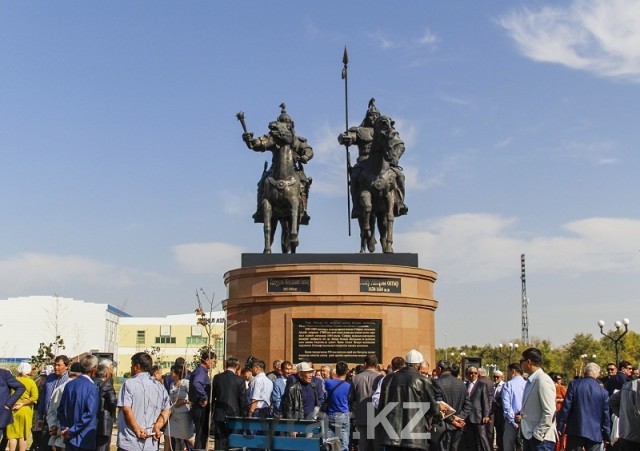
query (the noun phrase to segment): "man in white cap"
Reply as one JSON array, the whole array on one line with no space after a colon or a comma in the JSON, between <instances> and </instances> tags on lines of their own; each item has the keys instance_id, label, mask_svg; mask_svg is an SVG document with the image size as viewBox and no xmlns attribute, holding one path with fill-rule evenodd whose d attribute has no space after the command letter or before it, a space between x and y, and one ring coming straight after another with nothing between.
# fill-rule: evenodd
<instances>
[{"instance_id":1,"label":"man in white cap","mask_svg":"<svg viewBox=\"0 0 640 451\"><path fill-rule=\"evenodd\" d=\"M428 434L430 420L439 410L438 404L436 403L431 382L417 371L424 359L421 353L416 350L410 350L405 357L407 366L385 377L382 382L378 413L385 416L376 425L376 438L381 446L390 451L408 448L429 449Z\"/></svg>"},{"instance_id":2,"label":"man in white cap","mask_svg":"<svg viewBox=\"0 0 640 451\"><path fill-rule=\"evenodd\" d=\"M320 400L318 394L318 387L315 386L316 382L312 380L314 369L308 362L302 362L296 365L296 374L297 380L290 385L286 391L282 401L282 412L284 418L293 419L314 419L319 410L320 404Z\"/></svg>"},{"instance_id":3,"label":"man in white cap","mask_svg":"<svg viewBox=\"0 0 640 451\"><path fill-rule=\"evenodd\" d=\"M503 379L504 377L503 372L497 369L493 374L493 396L492 400L491 413L493 416L493 421L495 429L495 440L497 448L497 451L503 451L504 417L502 399L501 395L502 389L505 383Z\"/></svg>"}]
</instances>

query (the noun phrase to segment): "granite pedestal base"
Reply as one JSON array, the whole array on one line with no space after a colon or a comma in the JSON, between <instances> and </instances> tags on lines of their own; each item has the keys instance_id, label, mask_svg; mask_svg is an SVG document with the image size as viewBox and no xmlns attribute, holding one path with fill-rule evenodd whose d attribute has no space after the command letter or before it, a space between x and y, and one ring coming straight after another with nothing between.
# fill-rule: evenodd
<instances>
[{"instance_id":1,"label":"granite pedestal base","mask_svg":"<svg viewBox=\"0 0 640 451\"><path fill-rule=\"evenodd\" d=\"M418 349L433 366L435 354L434 314L438 304L433 295L436 273L430 270L419 268L417 254L242 254L242 267L225 273L228 297L223 303L227 316L226 342L227 356L234 356L243 361L250 355L266 361L268 368L275 359L284 359L297 363L303 359L311 360L316 367L324 363L332 364L341 359L353 365L362 363L364 355L369 352L376 353L380 362L386 366L394 356L404 356L409 349Z\"/></svg>"}]
</instances>

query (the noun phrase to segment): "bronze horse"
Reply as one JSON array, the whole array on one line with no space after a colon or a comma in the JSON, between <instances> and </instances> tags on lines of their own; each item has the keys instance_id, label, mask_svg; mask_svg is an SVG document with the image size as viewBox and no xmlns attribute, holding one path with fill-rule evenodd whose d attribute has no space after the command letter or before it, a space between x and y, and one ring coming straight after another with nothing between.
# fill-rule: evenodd
<instances>
[{"instance_id":1,"label":"bronze horse","mask_svg":"<svg viewBox=\"0 0 640 451\"><path fill-rule=\"evenodd\" d=\"M374 252L376 243L375 232L376 224L379 232L382 249L384 253L393 253L393 227L395 215L397 185L396 172L392 170L390 162L404 151L404 145L394 127L394 121L386 116L380 116L375 122L372 146L368 158L360 163L363 169L356 178L351 180L353 186L354 210L359 223L360 229L361 246L360 253L364 253L366 248L369 252Z\"/></svg>"},{"instance_id":2,"label":"bronze horse","mask_svg":"<svg viewBox=\"0 0 640 451\"><path fill-rule=\"evenodd\" d=\"M271 253L271 248L278 222L281 227L281 244L283 253L295 253L299 244L298 233L303 207L301 199L301 185L296 163L296 157L293 148L289 145L275 147L271 150L273 154L271 173L264 181L264 193L261 204L264 220L264 248L263 253Z\"/></svg>"}]
</instances>

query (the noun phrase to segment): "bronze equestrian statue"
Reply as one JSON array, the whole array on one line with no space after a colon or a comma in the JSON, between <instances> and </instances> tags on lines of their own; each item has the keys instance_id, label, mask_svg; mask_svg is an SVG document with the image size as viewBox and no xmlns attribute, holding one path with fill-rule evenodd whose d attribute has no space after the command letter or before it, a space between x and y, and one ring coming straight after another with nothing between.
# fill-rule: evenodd
<instances>
[{"instance_id":1,"label":"bronze equestrian statue","mask_svg":"<svg viewBox=\"0 0 640 451\"><path fill-rule=\"evenodd\" d=\"M374 235L376 224L380 233L380 239L383 253L393 253L393 226L395 217L407 214L408 209L404 202L405 194L405 177L398 163L405 150L404 144L394 127L395 123L391 118L381 115L375 104L375 100L371 99L364 119L359 127L353 127L338 136L339 144L347 146L354 144L358 146L359 153L356 165L350 168L350 190L353 202L351 218L357 218L360 226L361 247L360 252L364 253L366 248L369 252L375 252L376 239Z\"/></svg>"},{"instance_id":2,"label":"bronze equestrian statue","mask_svg":"<svg viewBox=\"0 0 640 451\"><path fill-rule=\"evenodd\" d=\"M264 224L264 253L270 253L277 224L281 225L281 247L283 253L295 253L299 243L298 232L300 224L307 225L310 219L307 213L307 206L309 191L312 179L306 176L302 165L307 163L313 156L313 151L305 138L296 135L293 121L286 111L285 103L280 105L281 113L276 120L269 123L269 133L254 139L253 134L247 131L243 113L238 113L237 118L241 121L244 131L242 138L249 149L258 152L272 151L272 163L267 171L266 166L258 185L257 208L253 216L254 222Z\"/></svg>"}]
</instances>

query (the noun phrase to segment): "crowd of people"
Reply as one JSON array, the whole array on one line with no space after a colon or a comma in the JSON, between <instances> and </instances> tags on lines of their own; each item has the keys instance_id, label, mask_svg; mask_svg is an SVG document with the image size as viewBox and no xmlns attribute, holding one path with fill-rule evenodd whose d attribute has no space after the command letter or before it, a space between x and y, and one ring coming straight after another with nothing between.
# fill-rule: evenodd
<instances>
[{"instance_id":1,"label":"crowd of people","mask_svg":"<svg viewBox=\"0 0 640 451\"><path fill-rule=\"evenodd\" d=\"M586 363L583 374L564 386L561 375L544 372L542 351L532 347L523 352L521 361L509 364L505 372L495 371L489 376L485 368L463 362L461 366L439 359L432 369L421 353L412 349L403 357L394 357L385 369L372 353L352 369L343 361L316 369L311 362L274 361L268 369L264 361L251 356L243 363L231 356L224 363L224 370L211 377L218 361L214 352L202 351L198 365L191 371L184 359L176 359L169 374L154 366L151 355L140 351L131 358L130 374L116 394L113 383L113 362L87 355L72 364L65 355L57 356L53 365L45 367L34 382L30 363L19 364L16 378L9 370L0 370L0 440L12 450L24 451L33 432L31 451L66 449L110 451L113 428L117 425L117 449L125 451L157 451L163 440L164 451L207 450L213 437L215 449L229 449L229 417L326 421L328 443L344 451L397 451L404 449L448 451L585 450L619 449L623 451L640 449L640 383L629 362L609 363L602 378L597 363Z\"/></svg>"}]
</instances>

